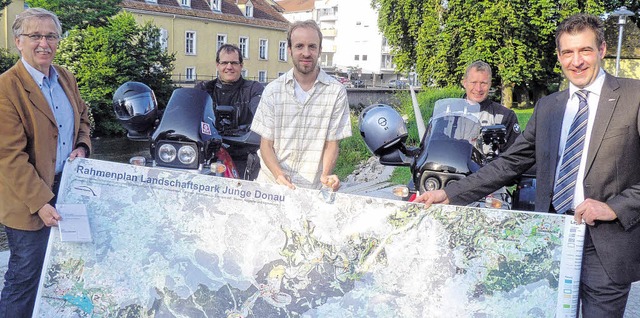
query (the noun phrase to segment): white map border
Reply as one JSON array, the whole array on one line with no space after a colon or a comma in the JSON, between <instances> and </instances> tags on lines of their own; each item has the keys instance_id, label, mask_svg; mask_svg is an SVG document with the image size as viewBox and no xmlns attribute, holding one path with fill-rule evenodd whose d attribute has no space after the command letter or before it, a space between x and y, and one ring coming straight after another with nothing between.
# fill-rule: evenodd
<instances>
[{"instance_id":1,"label":"white map border","mask_svg":"<svg viewBox=\"0 0 640 318\"><path fill-rule=\"evenodd\" d=\"M248 212L245 205L253 206L256 214L275 215L286 223L279 226L297 230L301 233L310 230L304 226L306 220L312 220L314 243L326 246L345 246L344 238L354 237L362 241L362 233L380 239L388 238L416 226L430 226L428 231L408 231L404 239L434 244L441 238L433 234L438 226L433 220L421 217L414 219L415 223L390 231L386 223L393 211L414 205L401 202L335 193L330 204L323 193L312 190L298 189L294 191L278 186L205 176L185 172L133 166L88 159L78 159L67 166L63 177L59 203L84 203L90 206L102 197L107 197L110 187L119 186L139 188L142 179L164 180L155 184L144 184L149 193L163 194L183 200L194 195L227 207L238 206L238 211L208 210L204 207L199 207L199 213L220 218L221 213L236 217ZM436 293L419 286L410 286L421 281L429 281L429 275L418 273L407 281L396 275L389 276L389 269L385 269L385 263L377 262L382 254L388 263L407 257L408 253L413 253L414 261L426 262L435 258L431 255L423 255L424 249L404 250L399 254L394 251L403 237L397 236L391 241L380 241L371 246L374 250L367 251L367 258L357 264L360 279L354 281L354 289L340 297L327 297L324 303L306 312L305 316L326 316L337 314L345 300L352 301L358 297L355 293L371 292L369 283L377 280L395 280L390 286L404 284L416 293L411 297L401 297L392 301L389 297L394 294L383 290L369 295L378 308L364 308L367 313L375 312L381 316L393 313L398 314L397 308L388 305L403 306L401 300L419 302L421 293ZM560 220L563 225L559 233L563 240L559 272L555 313L543 312L551 317L575 317L584 226L576 226L569 217L553 215L521 212L525 215ZM264 287L266 283L255 280L261 266L281 256L282 251L263 251L268 246L282 246L282 233L252 233L255 237L250 244L238 244L242 249L235 257L246 254L254 255L251 260L233 259L241 264L236 278L223 273L223 278L234 282L235 286ZM68 243L60 243L56 231L52 231L35 310L34 317L45 317L49 314L43 307L47 300L57 297L51 289L51 266L60 265L50 256ZM242 316L256 314L256 302L262 301L277 307L287 301L287 295L279 288L266 284L272 290L253 293L261 300L253 299L254 308L245 311L238 309L236 313ZM98 268L95 245L102 234L99 226L92 222L92 231L95 235L93 244L77 245L67 250L84 256ZM430 304L419 305L406 304L406 308L414 308L405 313L423 317L428 306L436 307L430 313L454 314L449 307ZM498 210L475 209L447 206L440 206L425 211L431 211L436 208L453 215L456 210L466 209L468 213L482 213L490 216L505 213ZM124 267L109 269L122 276L121 284L134 277L131 272L137 267L124 265ZM203 240L217 240L230 246L240 242L225 242L225 237L210 233ZM271 274L280 279L290 273L274 271L273 267L265 278L268 284ZM440 290L442 297L458 297L456 290ZM166 198L154 197L160 210L170 213L161 203ZM78 167L87 167L102 174L87 175ZM67 303L77 307L87 299L74 298ZM171 222L178 222L169 214L161 217ZM179 282L173 281L173 286L187 286L186 281ZM449 279L450 287L463 282ZM131 229L119 229L133 232L141 230L133 225ZM187 188L177 189L176 184L187 184ZM83 276L83 284L94 278ZM250 219L244 219L248 228L252 225ZM112 288L123 291L123 287L116 284ZM76 308L74 317L82 316ZM187 201L177 203L182 205L194 203ZM158 283L166 285L166 278ZM196 227L197 223L184 223ZM131 208L124 203L122 208ZM144 227L144 222L135 224ZM262 209L267 209L269 213L263 213ZM362 204L359 209L354 203ZM414 311L417 307L424 311ZM83 271L91 270L84 266ZM284 270L276 265L275 269Z\"/></svg>"}]
</instances>

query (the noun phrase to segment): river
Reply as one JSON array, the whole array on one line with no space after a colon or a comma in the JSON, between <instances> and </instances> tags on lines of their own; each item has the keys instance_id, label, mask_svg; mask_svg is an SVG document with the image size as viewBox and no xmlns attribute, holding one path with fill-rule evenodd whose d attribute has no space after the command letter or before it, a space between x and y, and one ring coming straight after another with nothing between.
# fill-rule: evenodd
<instances>
[{"instance_id":1,"label":"river","mask_svg":"<svg viewBox=\"0 0 640 318\"><path fill-rule=\"evenodd\" d=\"M149 141L132 141L124 137L100 137L98 138L92 138L92 152L90 156L93 159L105 160L115 162L128 163L130 158L133 156L143 156L148 159L150 158L149 147Z\"/></svg>"}]
</instances>

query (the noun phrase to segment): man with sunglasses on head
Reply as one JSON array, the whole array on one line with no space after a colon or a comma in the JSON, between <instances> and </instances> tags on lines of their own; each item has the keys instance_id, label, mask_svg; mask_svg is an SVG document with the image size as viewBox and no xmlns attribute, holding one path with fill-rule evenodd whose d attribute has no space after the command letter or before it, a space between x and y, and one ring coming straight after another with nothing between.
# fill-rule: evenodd
<instances>
[{"instance_id":1,"label":"man with sunglasses on head","mask_svg":"<svg viewBox=\"0 0 640 318\"><path fill-rule=\"evenodd\" d=\"M0 221L5 227L10 254L4 285L0 298L0 317L31 317L36 297L51 226L57 226L61 217L55 208L56 195L65 161L80 157L89 157L90 129L87 107L81 98L75 78L69 71L52 64L60 39L61 25L56 15L44 9L32 8L18 14L12 27L15 43L22 57L12 68L0 75L0 166Z\"/></svg>"},{"instance_id":2,"label":"man with sunglasses on head","mask_svg":"<svg viewBox=\"0 0 640 318\"><path fill-rule=\"evenodd\" d=\"M261 83L254 81L244 79L241 74L243 66L243 58L240 50L237 46L230 44L224 44L218 50L216 54L216 65L218 73L218 77L213 80L199 83L195 87L207 91L213 99L214 113L216 106L223 105L235 107L237 113L238 123L238 128L244 131L248 132L261 97L264 87ZM240 177L247 180L254 180L257 176L260 169L260 163L256 153L258 147L251 147L247 146L242 148L232 147L226 150L228 150L235 164ZM216 128L221 130L221 126Z\"/></svg>"}]
</instances>

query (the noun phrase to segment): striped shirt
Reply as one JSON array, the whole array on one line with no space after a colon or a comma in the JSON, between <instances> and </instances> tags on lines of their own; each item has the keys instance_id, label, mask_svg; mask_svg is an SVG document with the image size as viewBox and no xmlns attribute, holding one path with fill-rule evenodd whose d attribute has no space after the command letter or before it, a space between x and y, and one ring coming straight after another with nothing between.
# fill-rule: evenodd
<instances>
[{"instance_id":1,"label":"striped shirt","mask_svg":"<svg viewBox=\"0 0 640 318\"><path fill-rule=\"evenodd\" d=\"M304 103L299 102L295 95L293 69L266 86L252 124L251 129L267 140L272 140L277 159L284 173L290 176L293 184L306 188L321 188L320 177L322 173L322 158L325 141L336 141L351 136L351 124L346 90L344 86L321 70ZM269 170L261 156L262 168L256 181L276 183L276 179Z\"/></svg>"}]
</instances>

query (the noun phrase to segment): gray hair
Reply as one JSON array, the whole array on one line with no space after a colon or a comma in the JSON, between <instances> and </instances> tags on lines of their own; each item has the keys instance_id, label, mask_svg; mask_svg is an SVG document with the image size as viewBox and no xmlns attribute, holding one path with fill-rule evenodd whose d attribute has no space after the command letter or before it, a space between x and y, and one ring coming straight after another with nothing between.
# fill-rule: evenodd
<instances>
[{"instance_id":1,"label":"gray hair","mask_svg":"<svg viewBox=\"0 0 640 318\"><path fill-rule=\"evenodd\" d=\"M61 24L57 16L52 12L42 8L30 8L17 15L17 16L12 26L12 31L15 38L17 38L24 33L23 29L25 22L34 19L41 19L48 18L52 20L55 24L58 35L62 35L62 29Z\"/></svg>"},{"instance_id":2,"label":"gray hair","mask_svg":"<svg viewBox=\"0 0 640 318\"><path fill-rule=\"evenodd\" d=\"M474 69L480 72L487 72L489 75L490 80L492 77L492 72L491 68L489 64L481 60L477 60L469 65L466 69L463 79L463 80L467 78L469 73L472 69Z\"/></svg>"}]
</instances>

